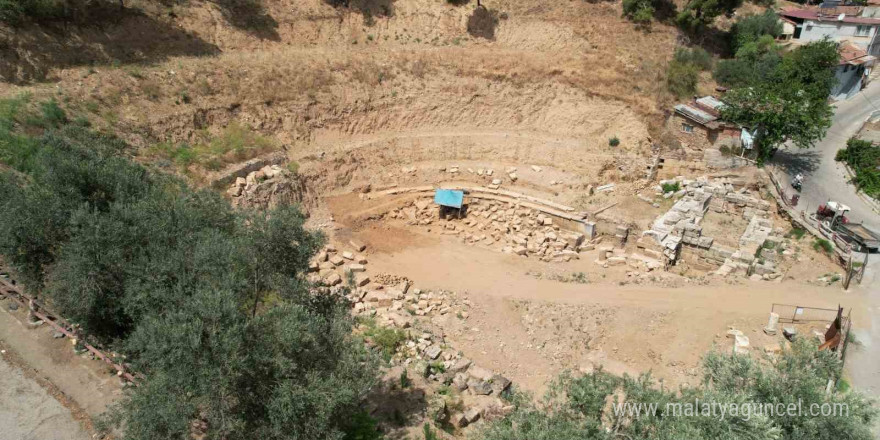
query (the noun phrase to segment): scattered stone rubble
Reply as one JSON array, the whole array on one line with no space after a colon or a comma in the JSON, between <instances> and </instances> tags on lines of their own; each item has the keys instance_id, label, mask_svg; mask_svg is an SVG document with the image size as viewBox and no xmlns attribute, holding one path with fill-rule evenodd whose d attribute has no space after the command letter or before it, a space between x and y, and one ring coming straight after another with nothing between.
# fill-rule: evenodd
<instances>
[{"instance_id":1,"label":"scattered stone rubble","mask_svg":"<svg viewBox=\"0 0 880 440\"><path fill-rule=\"evenodd\" d=\"M561 229L552 216L530 208L521 206L515 203L490 200L474 200L469 203L461 219L451 218L439 220L439 208L429 199L419 199L406 206L394 210L386 214L388 218L405 220L412 224L426 226L431 231L446 235L459 236L464 243L472 245L481 245L498 249L502 252L524 256L533 256L545 261L568 261L579 258L579 252L593 250L596 244L585 242L586 238L584 234Z\"/></svg>"},{"instance_id":2,"label":"scattered stone rubble","mask_svg":"<svg viewBox=\"0 0 880 440\"><path fill-rule=\"evenodd\" d=\"M760 258L761 250L768 246L773 247L782 241L779 231L774 231L769 213L770 203L750 195L746 186L736 190L734 183L741 186L741 182L725 178L710 180L705 176L690 181L681 177L661 182L657 187L659 196L678 199L669 210L656 219L649 230L644 231L637 244L640 250L650 257L660 259L667 265L674 265L679 258L682 246L687 245L700 251L701 260L719 268L713 273L720 276L740 273L757 280L771 280L780 278L782 274L777 272L775 262L776 252L768 252L766 258ZM714 243L713 237L703 236L701 223L710 209L715 212L741 215L750 222L740 239L738 250ZM663 192L663 186L677 183L681 190Z\"/></svg>"},{"instance_id":3,"label":"scattered stone rubble","mask_svg":"<svg viewBox=\"0 0 880 440\"><path fill-rule=\"evenodd\" d=\"M331 244L327 246L315 255L309 264L309 275L307 279L313 284L331 287L343 284L344 280L350 279L355 287L366 286L371 280L365 272L368 261L364 255L348 250L338 252L336 246ZM360 243L351 242L351 248L364 250L366 246Z\"/></svg>"},{"instance_id":4,"label":"scattered stone rubble","mask_svg":"<svg viewBox=\"0 0 880 440\"><path fill-rule=\"evenodd\" d=\"M402 329L408 332L408 340L400 347L393 360L403 365L415 369L416 373L440 385L447 385L476 396L498 396L511 385L510 380L487 369L477 366L447 345L444 337L416 330L417 318L451 314L464 321L469 318L470 301L463 295L444 290L430 291L411 287L412 283L404 277L386 274L375 274L373 281L365 273L366 258L354 252L362 252L367 249L363 243L353 241L347 244L355 251L341 250L335 245L328 245L314 257L310 265L310 281L323 286L329 293L338 294L343 293L343 276L352 276L355 282L346 295L353 305L352 315L373 317L378 325ZM472 408L452 414L446 414L447 408L438 402L429 402L428 415L436 420L447 419L457 427L464 427L490 414L503 414L508 408L485 405L480 408Z\"/></svg>"},{"instance_id":5,"label":"scattered stone rubble","mask_svg":"<svg viewBox=\"0 0 880 440\"><path fill-rule=\"evenodd\" d=\"M237 177L227 190L227 194L231 199L233 206L251 206L264 209L297 201L301 198L302 189L298 187L299 183L294 179L290 179L290 172L278 165L267 165L257 171L251 172L245 177Z\"/></svg>"},{"instance_id":6,"label":"scattered stone rubble","mask_svg":"<svg viewBox=\"0 0 880 440\"><path fill-rule=\"evenodd\" d=\"M488 369L476 365L446 344L445 337L417 329L415 320L419 317L453 314L460 319L468 319L470 303L466 296L443 290L430 291L413 288L408 280L400 280L387 276L382 278L397 283L389 285L373 283L366 287L359 287L352 290L347 297L354 303L352 314L374 317L378 325L408 330L408 340L398 350L393 361L415 370L415 373L435 383L453 387L460 392L466 392L476 396L499 396L512 384L509 379ZM512 409L482 404L480 408L474 407L450 414L441 399L435 399L428 402L428 416L435 420L447 419L455 426L461 428L493 413L503 413Z\"/></svg>"}]
</instances>

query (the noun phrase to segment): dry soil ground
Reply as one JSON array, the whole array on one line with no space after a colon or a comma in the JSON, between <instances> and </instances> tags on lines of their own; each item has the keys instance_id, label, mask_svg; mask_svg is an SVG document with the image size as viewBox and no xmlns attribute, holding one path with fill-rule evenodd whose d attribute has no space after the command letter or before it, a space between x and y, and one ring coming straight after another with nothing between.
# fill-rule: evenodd
<instances>
[{"instance_id":1,"label":"dry soil ground","mask_svg":"<svg viewBox=\"0 0 880 440\"><path fill-rule=\"evenodd\" d=\"M89 437L79 423L71 417L71 413L34 380L25 376L21 369L5 360L10 352L0 354L0 439L7 440L85 440Z\"/></svg>"},{"instance_id":2,"label":"dry soil ground","mask_svg":"<svg viewBox=\"0 0 880 440\"><path fill-rule=\"evenodd\" d=\"M450 314L434 318L433 323L455 347L477 363L504 373L521 387L540 392L548 380L563 370L600 367L616 373L636 374L649 372L671 384L700 381L696 369L703 354L714 348L726 350L732 345L724 334L731 326L744 332L751 340L753 352L758 356L767 345L782 344L782 336L770 337L761 332L773 303L796 304L833 308L840 303L859 313L860 299L845 294L838 287L821 287L804 283L802 278L776 283L744 281L732 285L722 280L698 283L670 273L658 273L654 282L627 284L626 266L603 269L595 264L589 251L573 262L549 264L461 243L457 238L425 234L402 225L386 224L368 226L353 234L376 250L368 255L370 270L405 276L414 282L414 287L433 290L444 289L467 294L472 310L465 321ZM584 272L588 283L560 282L547 275L554 273L563 275ZM825 331L823 322L815 327Z\"/></svg>"},{"instance_id":3,"label":"dry soil ground","mask_svg":"<svg viewBox=\"0 0 880 440\"><path fill-rule=\"evenodd\" d=\"M352 1L356 10L335 9L322 0L265 0L253 11L232 11L219 2L190 1L168 7L131 0L127 10L101 26L31 27L0 33L0 95L7 97L28 93L37 99L55 98L72 116L84 117L97 129L113 132L138 147L135 157L203 181L212 175L202 161L184 165L167 151L220 138L230 125L242 124L268 138L273 148L284 149L301 184L297 197L312 211L312 221L340 239L358 235L370 245L370 269L409 277L419 286L468 292L474 308L466 321L448 316L431 323L469 357L514 379L520 386L537 391L560 370L600 366L615 372L651 372L674 383L697 380L692 370L713 344L728 345L722 334L732 325L745 332L759 349L771 341L759 331L773 302L857 308L860 299L803 282L830 266L813 255L782 283L690 281L676 274L659 274L639 285L621 268L600 269L589 254L577 262L550 265L498 253L394 223L345 223L351 212L371 208L351 192L366 185L417 185L451 180L437 170L455 164L463 170L455 179L471 179L465 169L519 167L518 189L591 211L618 200L619 204L605 213L644 226L667 207L653 208L633 197L657 139L670 98L665 89L665 68L678 39L675 29L658 23L644 32L622 18L619 2L486 0L481 11L472 3L457 7L440 0ZM54 340L46 329L30 330L5 309L0 315L0 340L12 344L25 362L93 417L119 395L119 384L101 365L73 355L66 340ZM617 192L584 198L589 185L617 182ZM549 275L585 272L588 284L562 283ZM723 230L743 225L712 223L720 238L733 243L737 235L723 236ZM221 165L251 157L246 154L224 156ZM530 164L545 167L541 174L529 171ZM621 140L618 147L608 145L613 136Z\"/></svg>"},{"instance_id":4,"label":"dry soil ground","mask_svg":"<svg viewBox=\"0 0 880 440\"><path fill-rule=\"evenodd\" d=\"M0 355L0 440L34 439L79 440L89 438L94 433L92 418L104 412L111 403L121 395L121 383L104 363L74 354L70 341L65 338L53 339L53 331L45 325L36 328L28 327L26 314L22 307L15 311L8 310L13 299L0 300L0 349L6 352Z\"/></svg>"}]
</instances>

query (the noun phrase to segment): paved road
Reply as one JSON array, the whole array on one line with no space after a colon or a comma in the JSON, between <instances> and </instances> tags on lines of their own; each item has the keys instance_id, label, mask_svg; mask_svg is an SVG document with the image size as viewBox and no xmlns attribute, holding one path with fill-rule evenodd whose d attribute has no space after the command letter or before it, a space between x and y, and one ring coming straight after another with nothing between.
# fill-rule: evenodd
<instances>
[{"instance_id":1,"label":"paved road","mask_svg":"<svg viewBox=\"0 0 880 440\"><path fill-rule=\"evenodd\" d=\"M820 205L831 199L841 202L851 207L852 211L847 215L851 221L863 222L870 228L880 231L880 215L872 210L871 206L856 194L852 185L848 183L849 177L844 167L834 160L837 151L845 146L846 141L855 134L869 115L876 110L880 110L880 81L875 81L867 88L849 100L837 102L832 124L823 140L811 149L800 149L794 148L779 151L771 163L790 177L800 173L805 176L798 209L813 211Z\"/></svg>"},{"instance_id":2,"label":"paved road","mask_svg":"<svg viewBox=\"0 0 880 440\"><path fill-rule=\"evenodd\" d=\"M853 210L847 215L851 221L862 222L871 229L880 231L880 214L873 211L871 206L857 195L844 168L834 158L837 150L845 146L846 140L853 136L872 112L880 109L880 81L876 81L851 99L837 103L833 123L824 139L812 149L807 150L795 149L778 152L772 163L778 172L787 174L786 182L797 173L802 173L805 177L798 209L813 212L818 205L832 199L850 206ZM854 294L867 296L868 310L861 314L864 322L854 321L857 344L848 348L846 366L847 374L855 387L875 396L880 396L880 254L872 254L862 284L850 287ZM787 192L791 195L793 190L789 188Z\"/></svg>"}]
</instances>

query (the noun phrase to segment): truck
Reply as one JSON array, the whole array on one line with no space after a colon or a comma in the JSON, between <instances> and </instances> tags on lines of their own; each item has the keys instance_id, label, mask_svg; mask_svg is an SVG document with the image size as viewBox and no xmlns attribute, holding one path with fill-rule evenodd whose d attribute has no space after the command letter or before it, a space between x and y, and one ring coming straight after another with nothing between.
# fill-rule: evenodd
<instances>
[{"instance_id":1,"label":"truck","mask_svg":"<svg viewBox=\"0 0 880 440\"><path fill-rule=\"evenodd\" d=\"M859 252L870 253L876 253L880 247L880 234L869 229L862 224L850 223L839 223L835 229L838 236L851 245L853 249Z\"/></svg>"}]
</instances>

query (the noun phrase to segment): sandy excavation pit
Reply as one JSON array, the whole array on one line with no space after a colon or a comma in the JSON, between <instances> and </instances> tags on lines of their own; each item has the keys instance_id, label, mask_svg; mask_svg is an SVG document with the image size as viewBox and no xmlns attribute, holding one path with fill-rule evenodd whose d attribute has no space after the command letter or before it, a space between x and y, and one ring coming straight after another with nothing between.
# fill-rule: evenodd
<instances>
[{"instance_id":1,"label":"sandy excavation pit","mask_svg":"<svg viewBox=\"0 0 880 440\"><path fill-rule=\"evenodd\" d=\"M656 188L622 180L610 190L598 190L586 180L571 189L574 174L538 165L482 162L434 163L387 171L399 178L396 183L364 186L362 182L317 200L310 223L327 233L331 243L312 265L311 280L325 284L331 292L344 285L351 272L353 313L379 325L402 329L410 339L394 358L395 375L404 364L410 371L427 371L424 389L426 406L444 383L457 390L449 403L462 430L469 423L463 413L476 407L482 415L502 414L504 406L496 390L484 395L496 374L518 387L539 393L559 372L603 369L620 374L650 373L670 385L699 382L699 359L707 350L733 348L727 332L735 328L750 340L749 350L758 355L775 353L785 343L780 333L772 337L761 332L773 302L833 307L843 298L831 275L839 271L829 258L814 251L809 243L786 236L785 224L762 198L760 187L750 176L682 179L679 184L686 194L667 198ZM644 233L680 202L710 190L716 191L698 223L704 235L717 234L720 246L746 248L741 255L711 262L709 250L688 245L668 271L643 243ZM467 213L460 219L440 219L432 199L434 187L469 188ZM584 218L605 224L593 240L574 229L568 218ZM770 231L760 236L763 258L757 257L749 224L770 224ZM748 259L750 271L772 259L774 277L753 277L741 268ZM589 199L601 200L600 206L626 207L605 217ZM629 222L620 221L632 209L651 210L650 221L640 212ZM823 330L821 323L798 330L807 335ZM463 362L470 362L480 374L456 369ZM253 185L274 185L274 178ZM740 268L726 273L725 265Z\"/></svg>"},{"instance_id":2,"label":"sandy excavation pit","mask_svg":"<svg viewBox=\"0 0 880 440\"><path fill-rule=\"evenodd\" d=\"M431 0L392 1L393 15L376 9L372 25L360 14L335 10L322 0L267 2L266 11L279 25L260 36L224 23L210 2L174 5L174 28L187 38L163 38L150 43L129 41L144 24L134 15L105 30L102 39L119 40L129 57L122 62L92 53L94 47L56 47L44 58L3 56L0 74L34 84L0 83L0 92L57 98L71 113L84 114L95 128L117 134L135 147L134 157L223 192L241 209L261 209L283 203L299 203L310 214L308 226L327 234L328 246L312 261L310 278L334 293L351 280L353 313L372 325L400 329L408 336L386 373L385 387L391 387L405 368L413 379L413 390L377 393L398 398L370 403L386 429L419 438L421 423L443 400L450 423L459 430L506 412L499 397L508 379L515 387L538 393L562 370L587 371L600 367L617 374L651 373L669 385L699 382L698 365L706 350L733 348L727 332L732 326L750 338L752 354L773 350L783 339L761 333L773 302L831 308L842 302L857 310L859 299L844 297L834 276L841 269L806 240L793 239L752 172L681 171L646 182L646 169L660 153L697 168L683 147L666 145L658 129L672 100L666 92L665 69L676 45L676 30L658 22L648 37L622 18L619 3L496 1L489 6L505 16L490 35L473 35L466 26L473 9ZM197 163L181 166L152 147L198 143L239 124L272 141L266 151L223 159L216 168ZM477 189L464 219L439 220L430 192L436 186ZM641 241L658 220L671 234L695 243L682 245L674 265L665 265L663 243ZM660 220L678 204L713 192L704 212ZM36 53L33 44L52 45L43 34L31 40L11 36L1 53ZM668 195L654 186L679 174L680 189ZM597 223L595 238L576 226L578 219ZM407 420L403 427L392 422L397 410ZM90 31L81 31L82 40L97 46ZM66 59L80 51L89 64ZM441 398L443 383L454 391ZM807 336L820 327L799 329Z\"/></svg>"}]
</instances>

